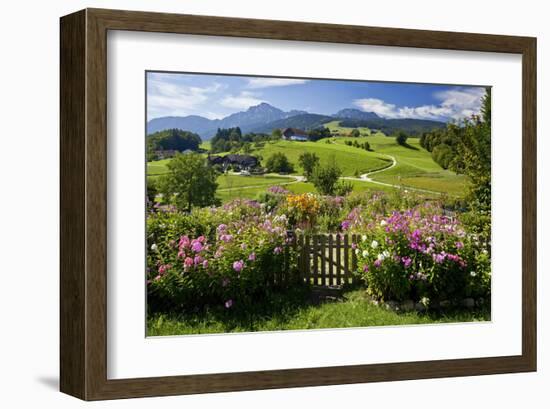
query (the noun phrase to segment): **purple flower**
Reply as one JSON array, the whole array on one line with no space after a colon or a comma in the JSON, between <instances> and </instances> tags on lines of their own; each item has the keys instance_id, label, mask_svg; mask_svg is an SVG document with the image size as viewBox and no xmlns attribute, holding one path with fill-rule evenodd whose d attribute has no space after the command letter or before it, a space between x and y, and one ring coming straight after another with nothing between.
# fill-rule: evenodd
<instances>
[{"instance_id":1,"label":"purple flower","mask_svg":"<svg viewBox=\"0 0 550 409\"><path fill-rule=\"evenodd\" d=\"M240 272L244 268L244 264L243 260L238 260L233 263L233 268L236 272Z\"/></svg>"},{"instance_id":2,"label":"purple flower","mask_svg":"<svg viewBox=\"0 0 550 409\"><path fill-rule=\"evenodd\" d=\"M382 261L380 259L376 259L374 262L374 266L378 268L379 267L381 266Z\"/></svg>"},{"instance_id":3,"label":"purple flower","mask_svg":"<svg viewBox=\"0 0 550 409\"><path fill-rule=\"evenodd\" d=\"M203 247L200 241L196 240L193 240L191 244L191 248L194 252L198 252L202 251Z\"/></svg>"},{"instance_id":4,"label":"purple flower","mask_svg":"<svg viewBox=\"0 0 550 409\"><path fill-rule=\"evenodd\" d=\"M198 265L198 264L202 263L203 259L201 256L198 255L194 257L194 265Z\"/></svg>"},{"instance_id":5,"label":"purple flower","mask_svg":"<svg viewBox=\"0 0 550 409\"><path fill-rule=\"evenodd\" d=\"M256 260L256 256L255 252L253 252L248 256L248 260L250 261L254 261Z\"/></svg>"},{"instance_id":6,"label":"purple flower","mask_svg":"<svg viewBox=\"0 0 550 409\"><path fill-rule=\"evenodd\" d=\"M349 229L350 226L350 222L347 220L346 220L342 222L341 225L342 230L346 230Z\"/></svg>"},{"instance_id":7,"label":"purple flower","mask_svg":"<svg viewBox=\"0 0 550 409\"><path fill-rule=\"evenodd\" d=\"M233 304L233 300L231 299L230 299L226 301L224 305L226 306L224 307L228 309L231 308Z\"/></svg>"},{"instance_id":8,"label":"purple flower","mask_svg":"<svg viewBox=\"0 0 550 409\"><path fill-rule=\"evenodd\" d=\"M434 261L438 264L442 264L445 259L445 254L434 254L433 257Z\"/></svg>"},{"instance_id":9,"label":"purple flower","mask_svg":"<svg viewBox=\"0 0 550 409\"><path fill-rule=\"evenodd\" d=\"M277 248L276 246L273 252L275 253L273 254L280 254L282 251L282 249L279 245Z\"/></svg>"},{"instance_id":10,"label":"purple flower","mask_svg":"<svg viewBox=\"0 0 550 409\"><path fill-rule=\"evenodd\" d=\"M459 241L460 242L456 242L455 245L457 249L460 249L464 247L464 244L463 243Z\"/></svg>"},{"instance_id":11,"label":"purple flower","mask_svg":"<svg viewBox=\"0 0 550 409\"><path fill-rule=\"evenodd\" d=\"M363 267L363 272L366 273L369 271L369 267L366 263Z\"/></svg>"},{"instance_id":12,"label":"purple flower","mask_svg":"<svg viewBox=\"0 0 550 409\"><path fill-rule=\"evenodd\" d=\"M408 257L402 257L401 260L405 268L409 268L410 267L412 263L412 259L411 258L407 256Z\"/></svg>"},{"instance_id":13,"label":"purple flower","mask_svg":"<svg viewBox=\"0 0 550 409\"><path fill-rule=\"evenodd\" d=\"M208 264L209 264L208 260L204 260L202 263L203 268L206 268L204 269L208 268Z\"/></svg>"},{"instance_id":14,"label":"purple flower","mask_svg":"<svg viewBox=\"0 0 550 409\"><path fill-rule=\"evenodd\" d=\"M352 243L351 247L352 247L353 250L357 249L357 244L356 243Z\"/></svg>"},{"instance_id":15,"label":"purple flower","mask_svg":"<svg viewBox=\"0 0 550 409\"><path fill-rule=\"evenodd\" d=\"M217 228L217 232L220 233L224 232L227 228L227 225L225 224L220 224Z\"/></svg>"},{"instance_id":16,"label":"purple flower","mask_svg":"<svg viewBox=\"0 0 550 409\"><path fill-rule=\"evenodd\" d=\"M230 242L233 238L233 236L229 234L223 234L220 236L220 240L224 241L225 242Z\"/></svg>"}]
</instances>

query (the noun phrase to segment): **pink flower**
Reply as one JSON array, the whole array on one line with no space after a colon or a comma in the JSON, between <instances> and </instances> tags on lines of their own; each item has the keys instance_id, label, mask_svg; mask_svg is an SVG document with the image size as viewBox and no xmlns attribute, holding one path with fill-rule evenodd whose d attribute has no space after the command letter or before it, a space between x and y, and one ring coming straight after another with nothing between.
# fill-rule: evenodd
<instances>
[{"instance_id":1,"label":"pink flower","mask_svg":"<svg viewBox=\"0 0 550 409\"><path fill-rule=\"evenodd\" d=\"M460 242L456 242L455 245L457 249L460 249L464 247L464 244L463 243L459 241Z\"/></svg>"},{"instance_id":2,"label":"pink flower","mask_svg":"<svg viewBox=\"0 0 550 409\"><path fill-rule=\"evenodd\" d=\"M273 252L275 253L273 254L280 254L282 251L282 249L279 245L277 248L276 246Z\"/></svg>"},{"instance_id":3,"label":"pink flower","mask_svg":"<svg viewBox=\"0 0 550 409\"><path fill-rule=\"evenodd\" d=\"M232 307L233 303L233 300L230 299L226 301L224 305L225 305L225 308L229 308L228 309Z\"/></svg>"},{"instance_id":4,"label":"pink flower","mask_svg":"<svg viewBox=\"0 0 550 409\"><path fill-rule=\"evenodd\" d=\"M240 272L244 267L244 263L243 260L238 260L233 263L233 268L236 272Z\"/></svg>"},{"instance_id":5,"label":"pink flower","mask_svg":"<svg viewBox=\"0 0 550 409\"><path fill-rule=\"evenodd\" d=\"M255 252L253 252L248 256L248 260L250 261L254 261L256 260L256 256Z\"/></svg>"},{"instance_id":6,"label":"pink flower","mask_svg":"<svg viewBox=\"0 0 550 409\"><path fill-rule=\"evenodd\" d=\"M208 264L209 264L208 260L204 260L202 263L203 268L208 268Z\"/></svg>"},{"instance_id":7,"label":"pink flower","mask_svg":"<svg viewBox=\"0 0 550 409\"><path fill-rule=\"evenodd\" d=\"M206 240L205 236L202 235L197 238L197 239L200 243L204 244Z\"/></svg>"},{"instance_id":8,"label":"pink flower","mask_svg":"<svg viewBox=\"0 0 550 409\"><path fill-rule=\"evenodd\" d=\"M353 250L357 249L357 244L356 243L352 243L351 247L353 248L351 249L355 249Z\"/></svg>"},{"instance_id":9,"label":"pink flower","mask_svg":"<svg viewBox=\"0 0 550 409\"><path fill-rule=\"evenodd\" d=\"M182 247L185 248L189 246L190 242L188 236L181 236L179 242L179 247L182 248Z\"/></svg>"},{"instance_id":10,"label":"pink flower","mask_svg":"<svg viewBox=\"0 0 550 409\"><path fill-rule=\"evenodd\" d=\"M230 242L233 238L233 236L229 234L223 234L220 236L220 240L224 241L225 242Z\"/></svg>"},{"instance_id":11,"label":"pink flower","mask_svg":"<svg viewBox=\"0 0 550 409\"><path fill-rule=\"evenodd\" d=\"M167 271L168 269L172 267L170 264L166 264L164 265L160 265L158 269L158 271L159 275L164 275Z\"/></svg>"},{"instance_id":12,"label":"pink flower","mask_svg":"<svg viewBox=\"0 0 550 409\"><path fill-rule=\"evenodd\" d=\"M186 257L184 261L184 266L189 267L193 265L194 261L191 257Z\"/></svg>"},{"instance_id":13,"label":"pink flower","mask_svg":"<svg viewBox=\"0 0 550 409\"><path fill-rule=\"evenodd\" d=\"M410 267L412 263L412 259L409 257L402 257L401 260L405 268L409 268Z\"/></svg>"},{"instance_id":14,"label":"pink flower","mask_svg":"<svg viewBox=\"0 0 550 409\"><path fill-rule=\"evenodd\" d=\"M366 273L369 271L369 267L366 263L363 267L363 272Z\"/></svg>"},{"instance_id":15,"label":"pink flower","mask_svg":"<svg viewBox=\"0 0 550 409\"><path fill-rule=\"evenodd\" d=\"M194 257L194 264L197 265L201 263L202 263L203 259L201 256L198 255Z\"/></svg>"}]
</instances>

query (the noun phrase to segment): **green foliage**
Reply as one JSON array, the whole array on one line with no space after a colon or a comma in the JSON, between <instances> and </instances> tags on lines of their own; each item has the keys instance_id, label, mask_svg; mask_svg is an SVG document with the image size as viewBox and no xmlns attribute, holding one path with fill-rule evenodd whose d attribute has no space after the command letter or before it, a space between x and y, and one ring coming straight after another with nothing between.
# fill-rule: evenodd
<instances>
[{"instance_id":1,"label":"green foliage","mask_svg":"<svg viewBox=\"0 0 550 409\"><path fill-rule=\"evenodd\" d=\"M341 127L358 128L362 127L366 128L379 130L385 134L388 135L394 134L399 131L403 131L412 136L419 136L425 132L430 132L436 129L445 128L445 123L436 121L416 119L389 119L379 118L377 119L362 120L360 119L345 119L339 122Z\"/></svg>"},{"instance_id":2,"label":"green foliage","mask_svg":"<svg viewBox=\"0 0 550 409\"><path fill-rule=\"evenodd\" d=\"M311 152L304 152L299 156L298 161L303 170L304 176L308 179L310 178L313 172L315 167L319 164L319 157L315 153Z\"/></svg>"},{"instance_id":3,"label":"green foliage","mask_svg":"<svg viewBox=\"0 0 550 409\"><path fill-rule=\"evenodd\" d=\"M352 183L349 181L340 181L336 186L334 192L336 196L346 196L352 192L354 187Z\"/></svg>"},{"instance_id":4,"label":"green foliage","mask_svg":"<svg viewBox=\"0 0 550 409\"><path fill-rule=\"evenodd\" d=\"M271 134L272 138L272 140L278 140L282 138L282 133L281 129L277 128L274 128Z\"/></svg>"},{"instance_id":5,"label":"green foliage","mask_svg":"<svg viewBox=\"0 0 550 409\"><path fill-rule=\"evenodd\" d=\"M294 171L293 165L290 162L287 157L284 153L276 152L269 157L266 161L265 166L268 172L283 173L290 173Z\"/></svg>"},{"instance_id":6,"label":"green foliage","mask_svg":"<svg viewBox=\"0 0 550 409\"><path fill-rule=\"evenodd\" d=\"M395 138L396 143L402 146L405 146L408 138L408 136L405 132L401 131L399 132L398 132Z\"/></svg>"},{"instance_id":7,"label":"green foliage","mask_svg":"<svg viewBox=\"0 0 550 409\"><path fill-rule=\"evenodd\" d=\"M456 155L451 164L451 168L458 173L466 174L471 182L469 195L472 202L472 207L481 211L490 212L491 206L491 129L490 112L491 96L489 88L483 100L483 109L482 107L483 118L474 118L471 120L465 121L461 129L460 137L456 147Z\"/></svg>"},{"instance_id":8,"label":"green foliage","mask_svg":"<svg viewBox=\"0 0 550 409\"><path fill-rule=\"evenodd\" d=\"M179 210L190 211L193 206L206 206L217 204L216 194L217 184L216 179L218 175L214 168L210 166L205 158L198 154L177 154L167 165L168 173L159 177L159 190L163 195L164 200L168 202L176 205Z\"/></svg>"},{"instance_id":9,"label":"green foliage","mask_svg":"<svg viewBox=\"0 0 550 409\"><path fill-rule=\"evenodd\" d=\"M330 131L331 130L327 128L322 126L321 127L317 127L308 131L308 139L312 141L316 141L324 138L328 138L332 136Z\"/></svg>"},{"instance_id":10,"label":"green foliage","mask_svg":"<svg viewBox=\"0 0 550 409\"><path fill-rule=\"evenodd\" d=\"M353 137L359 137L361 135L359 130L356 128L354 129L350 132L350 136Z\"/></svg>"},{"instance_id":11,"label":"green foliage","mask_svg":"<svg viewBox=\"0 0 550 409\"><path fill-rule=\"evenodd\" d=\"M201 139L197 134L178 129L168 129L148 135L147 140L147 146L148 160L154 159L154 151L161 150L175 150L181 152L189 149L190 150L197 151L201 143Z\"/></svg>"},{"instance_id":12,"label":"green foliage","mask_svg":"<svg viewBox=\"0 0 550 409\"><path fill-rule=\"evenodd\" d=\"M320 165L316 166L311 176L311 181L317 190L321 195L334 195L336 190L337 184L339 179L342 174L342 170L337 164L335 158L331 157L326 165Z\"/></svg>"},{"instance_id":13,"label":"green foliage","mask_svg":"<svg viewBox=\"0 0 550 409\"><path fill-rule=\"evenodd\" d=\"M432 152L432 156L433 160L437 163L444 169L448 169L455 155L452 148L448 145L444 143L438 145L433 148Z\"/></svg>"},{"instance_id":14,"label":"green foliage","mask_svg":"<svg viewBox=\"0 0 550 409\"><path fill-rule=\"evenodd\" d=\"M264 143L273 138L269 135L261 133L252 133L242 134L241 130L238 126L234 128L219 128L214 136L210 141L210 150L212 153L229 152L237 152L242 149L249 154L252 150L252 144L256 147L263 146Z\"/></svg>"}]
</instances>

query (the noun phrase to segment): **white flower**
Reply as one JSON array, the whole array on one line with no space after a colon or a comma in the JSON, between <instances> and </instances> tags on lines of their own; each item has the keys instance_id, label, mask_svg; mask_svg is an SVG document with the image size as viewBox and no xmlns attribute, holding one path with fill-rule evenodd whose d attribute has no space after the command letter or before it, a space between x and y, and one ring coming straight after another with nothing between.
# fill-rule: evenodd
<instances>
[{"instance_id":1,"label":"white flower","mask_svg":"<svg viewBox=\"0 0 550 409\"><path fill-rule=\"evenodd\" d=\"M383 219L380 223L381 226L386 226L387 224L388 223L384 220Z\"/></svg>"},{"instance_id":2,"label":"white flower","mask_svg":"<svg viewBox=\"0 0 550 409\"><path fill-rule=\"evenodd\" d=\"M364 243L367 239L367 236L366 235L362 235L362 240Z\"/></svg>"},{"instance_id":3,"label":"white flower","mask_svg":"<svg viewBox=\"0 0 550 409\"><path fill-rule=\"evenodd\" d=\"M153 251L157 251L158 248L157 243L156 245L155 243L151 245L151 250Z\"/></svg>"},{"instance_id":4,"label":"white flower","mask_svg":"<svg viewBox=\"0 0 550 409\"><path fill-rule=\"evenodd\" d=\"M381 252L383 253L378 254L377 259L381 261L384 261L388 256L389 258L389 253L386 249L386 251Z\"/></svg>"},{"instance_id":5,"label":"white flower","mask_svg":"<svg viewBox=\"0 0 550 409\"><path fill-rule=\"evenodd\" d=\"M471 271L470 274L473 278L474 277L478 274L474 271Z\"/></svg>"},{"instance_id":6,"label":"white flower","mask_svg":"<svg viewBox=\"0 0 550 409\"><path fill-rule=\"evenodd\" d=\"M375 249L378 247L379 243L375 240L373 240L371 244L371 246L374 250Z\"/></svg>"},{"instance_id":7,"label":"white flower","mask_svg":"<svg viewBox=\"0 0 550 409\"><path fill-rule=\"evenodd\" d=\"M430 299L426 297L422 297L420 301L421 304L425 306L428 306Z\"/></svg>"},{"instance_id":8,"label":"white flower","mask_svg":"<svg viewBox=\"0 0 550 409\"><path fill-rule=\"evenodd\" d=\"M369 254L367 250L365 250L367 249L363 250L362 255L365 259L368 255Z\"/></svg>"},{"instance_id":9,"label":"white flower","mask_svg":"<svg viewBox=\"0 0 550 409\"><path fill-rule=\"evenodd\" d=\"M355 249L355 253L357 256L360 252L360 251L357 247L357 249Z\"/></svg>"}]
</instances>

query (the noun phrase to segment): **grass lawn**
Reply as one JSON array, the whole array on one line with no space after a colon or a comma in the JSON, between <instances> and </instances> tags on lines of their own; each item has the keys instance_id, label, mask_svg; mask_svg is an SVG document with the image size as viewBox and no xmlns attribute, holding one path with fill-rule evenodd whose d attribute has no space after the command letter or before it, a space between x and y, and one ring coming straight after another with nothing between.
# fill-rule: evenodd
<instances>
[{"instance_id":1,"label":"grass lawn","mask_svg":"<svg viewBox=\"0 0 550 409\"><path fill-rule=\"evenodd\" d=\"M482 321L490 320L490 311L458 310L443 312L420 313L416 312L398 313L372 304L365 295L364 290L356 290L345 292L343 300L318 304L311 303L306 289L297 288L283 294L276 294L263 302L238 310L227 310L222 307L206 312L187 315L171 315L159 314L153 315L148 319L147 335L151 336L262 331L362 327L389 325L403 325Z\"/></svg>"},{"instance_id":2,"label":"grass lawn","mask_svg":"<svg viewBox=\"0 0 550 409\"><path fill-rule=\"evenodd\" d=\"M467 183L466 177L462 175L457 175L453 172L442 168L431 158L431 154L420 146L418 138L411 138L407 140L408 147L399 146L393 137L388 137L379 132L370 136L362 136L357 138L342 136L330 138L333 143L345 145L346 141L357 141L361 143L368 141L374 153L389 155L396 159L397 165L386 171L373 175L372 179L377 181L458 195L464 194ZM340 135L348 135L351 128L343 128L338 126L338 121L325 124L331 129L335 129ZM358 128L362 135L367 135L369 131L367 128ZM359 148L352 148L358 150Z\"/></svg>"},{"instance_id":3,"label":"grass lawn","mask_svg":"<svg viewBox=\"0 0 550 409\"><path fill-rule=\"evenodd\" d=\"M304 142L286 141L283 140L279 141L266 143L264 147L259 149L254 149L253 154L258 154L262 156L265 162L273 153L278 152L284 153L294 166L297 173L302 174L302 169L298 164L299 155L305 152L313 152L319 157L322 164L327 162L333 154L336 161L342 169L344 176L354 176L355 172L364 173L383 167L387 162L376 153L367 151L342 144L337 144L332 141L329 144L324 141L312 142Z\"/></svg>"}]
</instances>

